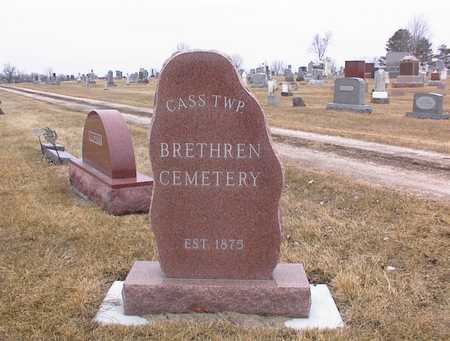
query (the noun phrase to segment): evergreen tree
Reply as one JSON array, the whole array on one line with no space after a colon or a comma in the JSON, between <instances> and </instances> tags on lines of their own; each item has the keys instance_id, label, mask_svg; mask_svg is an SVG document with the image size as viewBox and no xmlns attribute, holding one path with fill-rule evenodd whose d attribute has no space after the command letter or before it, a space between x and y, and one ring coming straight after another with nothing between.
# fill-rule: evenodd
<instances>
[{"instance_id":1,"label":"evergreen tree","mask_svg":"<svg viewBox=\"0 0 450 341\"><path fill-rule=\"evenodd\" d=\"M388 41L386 45L386 51L391 52L401 52L410 51L411 49L411 37L412 39L410 32L406 29L398 29L394 34Z\"/></svg>"},{"instance_id":2,"label":"evergreen tree","mask_svg":"<svg viewBox=\"0 0 450 341\"><path fill-rule=\"evenodd\" d=\"M420 62L425 63L430 63L432 59L433 55L433 52L431 48L432 45L430 41L426 38L421 38L416 42L414 50L410 52L412 52L416 58L418 58Z\"/></svg>"}]
</instances>

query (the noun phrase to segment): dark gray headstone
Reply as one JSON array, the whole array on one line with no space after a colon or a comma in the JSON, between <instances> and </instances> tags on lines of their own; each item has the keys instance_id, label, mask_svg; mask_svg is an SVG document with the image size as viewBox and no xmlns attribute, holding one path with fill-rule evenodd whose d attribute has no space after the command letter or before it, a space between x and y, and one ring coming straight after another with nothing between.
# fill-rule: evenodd
<instances>
[{"instance_id":1,"label":"dark gray headstone","mask_svg":"<svg viewBox=\"0 0 450 341\"><path fill-rule=\"evenodd\" d=\"M254 87L266 87L267 85L268 80L267 79L267 75L264 73L256 73L250 75L250 84Z\"/></svg>"},{"instance_id":2,"label":"dark gray headstone","mask_svg":"<svg viewBox=\"0 0 450 341\"><path fill-rule=\"evenodd\" d=\"M413 112L407 113L407 116L425 119L425 118L434 119L449 119L449 115L447 113L443 113L443 95L435 93L416 93L414 96L413 108Z\"/></svg>"},{"instance_id":3,"label":"dark gray headstone","mask_svg":"<svg viewBox=\"0 0 450 341\"><path fill-rule=\"evenodd\" d=\"M364 105L365 87L365 83L363 79L357 78L342 78L336 80L335 84L334 99L334 103L351 104L360 105Z\"/></svg>"},{"instance_id":4,"label":"dark gray headstone","mask_svg":"<svg viewBox=\"0 0 450 341\"><path fill-rule=\"evenodd\" d=\"M363 79L359 78L355 78L340 78L335 81L334 98L333 102L327 105L327 109L341 110L345 110L359 112L363 112L372 113L372 107L364 104L364 101L366 89L366 83Z\"/></svg>"},{"instance_id":5,"label":"dark gray headstone","mask_svg":"<svg viewBox=\"0 0 450 341\"><path fill-rule=\"evenodd\" d=\"M298 97L293 97L292 101L293 105L293 107L305 107L306 105L303 99L304 98Z\"/></svg>"}]
</instances>

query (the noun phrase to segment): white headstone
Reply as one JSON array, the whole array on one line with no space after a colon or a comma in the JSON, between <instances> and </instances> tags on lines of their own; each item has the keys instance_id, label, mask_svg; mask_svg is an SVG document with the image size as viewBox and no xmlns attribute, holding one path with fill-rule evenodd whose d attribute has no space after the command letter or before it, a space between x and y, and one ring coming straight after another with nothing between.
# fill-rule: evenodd
<instances>
[{"instance_id":1,"label":"white headstone","mask_svg":"<svg viewBox=\"0 0 450 341\"><path fill-rule=\"evenodd\" d=\"M375 72L374 83L374 91L377 92L382 92L386 91L386 81L385 77L386 73L384 70L380 69Z\"/></svg>"},{"instance_id":2,"label":"white headstone","mask_svg":"<svg viewBox=\"0 0 450 341\"><path fill-rule=\"evenodd\" d=\"M269 80L268 83L268 96L273 96L275 95L276 85L275 80Z\"/></svg>"}]
</instances>

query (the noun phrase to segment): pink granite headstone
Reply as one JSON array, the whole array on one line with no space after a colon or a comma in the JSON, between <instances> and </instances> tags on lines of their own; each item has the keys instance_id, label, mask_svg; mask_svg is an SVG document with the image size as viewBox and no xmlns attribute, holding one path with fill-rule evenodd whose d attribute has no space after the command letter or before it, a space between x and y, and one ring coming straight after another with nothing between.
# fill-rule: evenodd
<instances>
[{"instance_id":1,"label":"pink granite headstone","mask_svg":"<svg viewBox=\"0 0 450 341\"><path fill-rule=\"evenodd\" d=\"M150 204L153 179L137 172L132 141L126 122L118 110L96 110L89 113L86 119L83 134L82 159L72 158L69 162L70 183L75 192L97 203L109 213L118 215L148 211Z\"/></svg>"},{"instance_id":2,"label":"pink granite headstone","mask_svg":"<svg viewBox=\"0 0 450 341\"><path fill-rule=\"evenodd\" d=\"M206 51L193 51L174 55L165 64L161 73L155 100L156 104L150 135L150 157L155 180L151 208L151 225L156 238L160 262L137 262L126 279L123 292L126 314L139 314L159 312L222 311L307 316L310 304L309 285L301 264L278 264L281 234L279 204L283 182L281 164L273 149L262 109L256 99L246 89L229 59L219 53Z\"/></svg>"}]
</instances>

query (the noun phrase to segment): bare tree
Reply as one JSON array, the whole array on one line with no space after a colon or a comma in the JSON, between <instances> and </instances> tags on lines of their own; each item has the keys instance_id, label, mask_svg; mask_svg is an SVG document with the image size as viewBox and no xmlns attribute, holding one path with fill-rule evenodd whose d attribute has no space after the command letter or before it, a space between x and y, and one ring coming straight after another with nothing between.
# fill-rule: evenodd
<instances>
[{"instance_id":1,"label":"bare tree","mask_svg":"<svg viewBox=\"0 0 450 341\"><path fill-rule=\"evenodd\" d=\"M274 60L271 64L271 69L276 75L280 75L284 70L286 65L282 60Z\"/></svg>"},{"instance_id":2,"label":"bare tree","mask_svg":"<svg viewBox=\"0 0 450 341\"><path fill-rule=\"evenodd\" d=\"M330 45L332 34L329 30L327 33L321 34L318 33L313 36L313 41L312 41L310 49L312 53L316 56L318 61L323 61L324 58L328 47Z\"/></svg>"},{"instance_id":3,"label":"bare tree","mask_svg":"<svg viewBox=\"0 0 450 341\"><path fill-rule=\"evenodd\" d=\"M179 42L177 45L176 50L178 52L182 52L190 50L190 49L189 45L183 42Z\"/></svg>"},{"instance_id":4,"label":"bare tree","mask_svg":"<svg viewBox=\"0 0 450 341\"><path fill-rule=\"evenodd\" d=\"M14 79L17 73L16 67L10 64L11 63L5 63L3 69L3 73L8 83L12 83L13 79Z\"/></svg>"},{"instance_id":5,"label":"bare tree","mask_svg":"<svg viewBox=\"0 0 450 341\"><path fill-rule=\"evenodd\" d=\"M415 53L420 44L424 39L428 40L430 36L430 31L429 26L427 22L423 16L414 16L410 21L408 25L408 30L411 35L410 45L411 43L411 52Z\"/></svg>"},{"instance_id":6,"label":"bare tree","mask_svg":"<svg viewBox=\"0 0 450 341\"><path fill-rule=\"evenodd\" d=\"M243 58L238 54L233 54L231 57L231 61L233 65L234 65L237 70L239 70L243 63Z\"/></svg>"}]
</instances>

